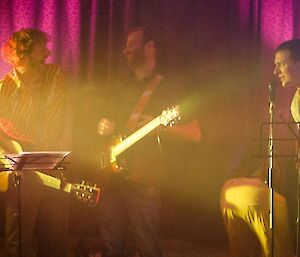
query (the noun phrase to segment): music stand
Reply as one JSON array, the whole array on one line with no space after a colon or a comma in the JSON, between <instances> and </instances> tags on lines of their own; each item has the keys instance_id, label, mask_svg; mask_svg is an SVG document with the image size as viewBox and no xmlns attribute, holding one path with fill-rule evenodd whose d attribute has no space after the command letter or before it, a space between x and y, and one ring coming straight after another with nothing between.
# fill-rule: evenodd
<instances>
[{"instance_id":1,"label":"music stand","mask_svg":"<svg viewBox=\"0 0 300 257\"><path fill-rule=\"evenodd\" d=\"M19 257L22 257L22 235L21 230L22 232L21 221L21 179L22 181L21 174L18 172L29 171L46 170L50 170L65 169L62 165L64 160L71 151L39 151L37 152L22 152L18 154L5 154L4 156L8 163L4 165L4 171L13 171L15 176L14 181L15 179L15 186L18 186L17 195L18 201L17 205L18 227L18 238L19 246L18 244Z\"/></svg>"},{"instance_id":2,"label":"music stand","mask_svg":"<svg viewBox=\"0 0 300 257\"><path fill-rule=\"evenodd\" d=\"M273 158L275 159L280 158L296 159L297 167L297 205L296 232L296 256L299 257L299 253L300 227L299 219L300 215L300 135L299 124L292 121L286 121L282 115L279 115L281 122L276 122L271 120L270 122L262 122L260 130L260 148L258 157L269 158L267 159ZM273 239L274 225L273 223L274 219L274 215L273 204L273 195L271 195L270 200L270 220L271 252L271 256L274 256L274 243ZM272 137L267 137L264 135L265 129L263 128L268 126L269 130L277 130L275 134L284 134L284 136L274 137L273 132L272 133ZM272 188L272 192L274 190L272 180L270 184L270 174L272 178L273 167L273 162L271 169L269 164L268 173L268 185L271 184ZM268 154L264 154L264 146L264 141L269 141L269 148L271 144L272 152L270 152L270 147L268 150ZM298 142L298 146L295 153L294 142ZM276 152L275 154L274 147L274 142L276 142ZM296 129L291 126L297 125ZM286 129L283 131L284 127Z\"/></svg>"}]
</instances>

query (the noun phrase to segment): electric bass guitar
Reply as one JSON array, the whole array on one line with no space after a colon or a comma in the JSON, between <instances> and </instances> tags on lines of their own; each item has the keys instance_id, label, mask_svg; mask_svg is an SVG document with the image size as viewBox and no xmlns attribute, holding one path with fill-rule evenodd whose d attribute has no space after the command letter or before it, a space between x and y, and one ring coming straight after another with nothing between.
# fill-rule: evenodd
<instances>
[{"instance_id":1,"label":"electric bass guitar","mask_svg":"<svg viewBox=\"0 0 300 257\"><path fill-rule=\"evenodd\" d=\"M116 144L109 147L106 152L101 152L97 157L98 166L98 170L101 171L109 167L116 167L112 170L118 171L116 163L117 157L126 150L147 135L152 131L161 125L167 126L169 124L173 125L176 119L180 119L179 110L179 106L174 106L176 107L169 108L165 110L158 116L136 131L132 134L127 137Z\"/></svg>"}]
</instances>

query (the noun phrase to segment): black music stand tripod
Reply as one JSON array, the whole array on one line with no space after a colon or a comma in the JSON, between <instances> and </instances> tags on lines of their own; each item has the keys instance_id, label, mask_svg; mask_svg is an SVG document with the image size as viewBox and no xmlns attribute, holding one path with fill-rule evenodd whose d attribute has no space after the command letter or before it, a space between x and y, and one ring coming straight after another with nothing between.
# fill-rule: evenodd
<instances>
[{"instance_id":1,"label":"black music stand tripod","mask_svg":"<svg viewBox=\"0 0 300 257\"><path fill-rule=\"evenodd\" d=\"M270 119L269 126L268 149L268 177L269 199L269 219L270 241L270 257L274 257L275 255L274 238L274 189L273 185L274 163L274 137L273 133L274 129L273 127L274 123L275 98L275 88L274 84L271 83L269 86L269 115Z\"/></svg>"},{"instance_id":2,"label":"black music stand tripod","mask_svg":"<svg viewBox=\"0 0 300 257\"><path fill-rule=\"evenodd\" d=\"M17 216L18 230L18 256L22 257L22 212L21 197L22 175L23 172L31 172L39 170L54 170L65 169L62 165L63 161L70 152L61 152L58 151L54 152L22 152L19 154L10 154L4 155L7 162L2 170L3 171L12 171L14 174L14 184L17 189L17 205L16 207L17 211L15 215Z\"/></svg>"}]
</instances>

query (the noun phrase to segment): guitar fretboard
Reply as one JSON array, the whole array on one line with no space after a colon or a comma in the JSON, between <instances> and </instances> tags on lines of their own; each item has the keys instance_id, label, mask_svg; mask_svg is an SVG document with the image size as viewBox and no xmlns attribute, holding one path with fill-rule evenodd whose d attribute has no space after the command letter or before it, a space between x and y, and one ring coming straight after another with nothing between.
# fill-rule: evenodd
<instances>
[{"instance_id":1,"label":"guitar fretboard","mask_svg":"<svg viewBox=\"0 0 300 257\"><path fill-rule=\"evenodd\" d=\"M111 149L111 155L115 157L116 157L119 155L138 141L148 134L153 130L158 127L161 123L161 119L159 115L158 117L157 117L148 123L143 127L138 130L126 138L115 146L114 145Z\"/></svg>"},{"instance_id":2,"label":"guitar fretboard","mask_svg":"<svg viewBox=\"0 0 300 257\"><path fill-rule=\"evenodd\" d=\"M35 174L35 180L44 185L58 190L62 190L70 194L72 185L70 183L66 183L62 188L61 184L61 180L60 180L56 178L45 174L37 171L33 174Z\"/></svg>"}]
</instances>

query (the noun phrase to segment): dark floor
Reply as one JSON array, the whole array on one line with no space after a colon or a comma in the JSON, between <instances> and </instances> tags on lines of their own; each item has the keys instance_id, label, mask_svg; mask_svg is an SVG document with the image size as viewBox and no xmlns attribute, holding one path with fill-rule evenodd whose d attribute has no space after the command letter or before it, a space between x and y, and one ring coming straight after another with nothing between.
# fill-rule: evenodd
<instances>
[{"instance_id":1,"label":"dark floor","mask_svg":"<svg viewBox=\"0 0 300 257\"><path fill-rule=\"evenodd\" d=\"M228 250L226 247L218 246L204 246L204 245L187 242L175 239L163 239L162 242L163 257L229 257ZM101 257L101 246L101 241L94 239L88 238L83 242L78 238L73 237L69 239L68 245L69 244L68 257ZM3 240L0 240L0 257L5 257L3 254ZM129 256L135 256L134 254Z\"/></svg>"},{"instance_id":2,"label":"dark floor","mask_svg":"<svg viewBox=\"0 0 300 257\"><path fill-rule=\"evenodd\" d=\"M227 237L223 227L222 221L216 210L211 211L206 209L198 212L193 212L186 208L172 209L172 211L164 211L162 217L162 227L161 225L162 238L161 242L164 257L229 257L227 246ZM68 245L68 257L100 257L101 247L102 244L99 238L99 232L95 223L97 214L94 208L88 208L80 202L73 200L71 205L70 226ZM3 216L0 223L0 257L3 257L3 240L1 240L3 233ZM186 209L186 214L182 211ZM134 254L130 255L127 256L134 256Z\"/></svg>"},{"instance_id":3,"label":"dark floor","mask_svg":"<svg viewBox=\"0 0 300 257\"><path fill-rule=\"evenodd\" d=\"M202 245L197 243L192 243L176 239L163 239L162 244L163 256L166 257L229 257L227 246L206 245ZM79 243L79 238L72 238L70 243L70 247L68 257L101 257L99 246L101 242L94 239L86 239L85 243ZM133 254L129 256L137 256Z\"/></svg>"}]
</instances>

